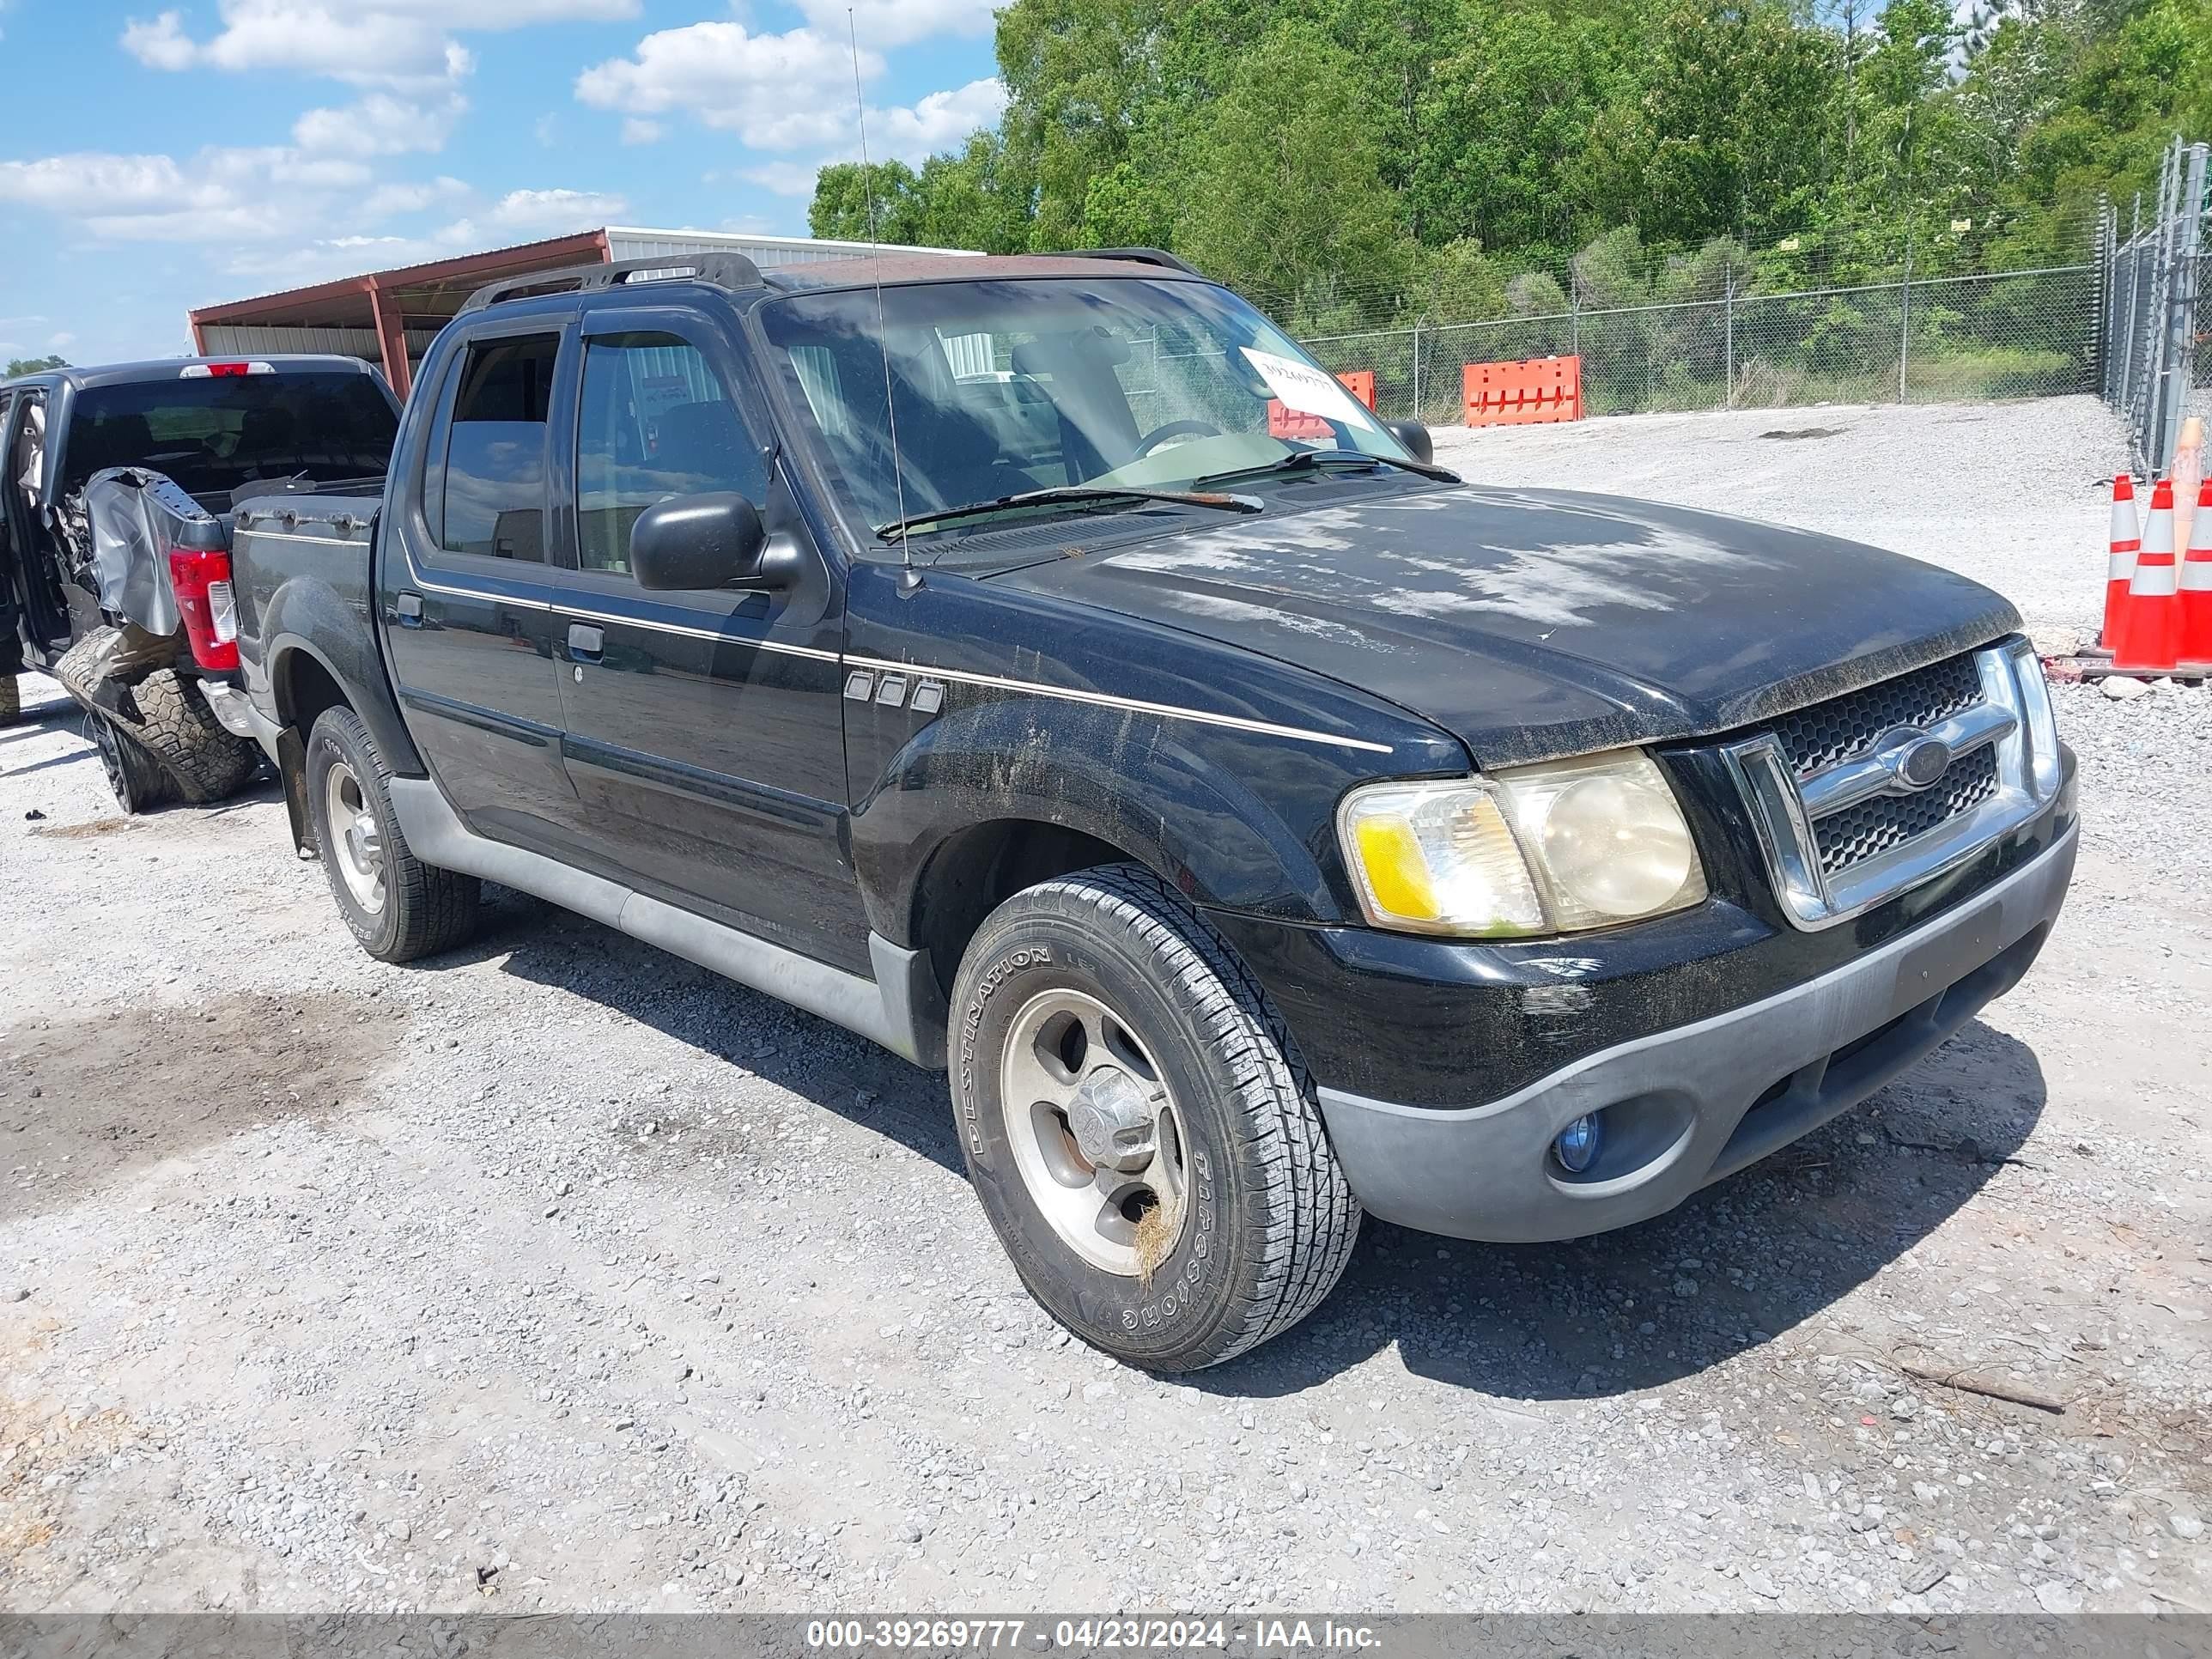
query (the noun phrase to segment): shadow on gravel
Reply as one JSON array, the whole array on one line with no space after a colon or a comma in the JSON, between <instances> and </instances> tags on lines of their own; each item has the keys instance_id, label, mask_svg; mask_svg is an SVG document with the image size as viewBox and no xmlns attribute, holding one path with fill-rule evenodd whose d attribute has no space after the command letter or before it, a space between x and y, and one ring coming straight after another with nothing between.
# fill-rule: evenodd
<instances>
[{"instance_id":1,"label":"shadow on gravel","mask_svg":"<svg viewBox=\"0 0 2212 1659\"><path fill-rule=\"evenodd\" d=\"M84 763L98 766L98 751L88 745L18 766L6 765L4 755L0 755L0 777L21 778L55 769Z\"/></svg>"},{"instance_id":2,"label":"shadow on gravel","mask_svg":"<svg viewBox=\"0 0 2212 1659\"><path fill-rule=\"evenodd\" d=\"M1313 1318L1244 1358L1187 1380L1227 1396L1283 1395L1310 1388L1395 1343L1408 1371L1509 1401L1576 1400L1642 1390L1692 1374L1767 1341L1841 1299L1956 1213L2023 1145L2044 1110L2047 1091L2035 1054L2016 1040L1976 1020L1900 1079L1813 1134L1653 1220L1594 1238L1547 1245L1489 1245L1440 1239L1370 1221L1344 1282Z\"/></svg>"},{"instance_id":3,"label":"shadow on gravel","mask_svg":"<svg viewBox=\"0 0 2212 1659\"><path fill-rule=\"evenodd\" d=\"M1954 1214L2027 1139L2047 1101L2040 1065L2025 1045L1977 1020L1897 1082L1812 1135L1652 1221L1598 1237L1551 1245L1503 1246L1440 1239L1370 1220L1344 1282L1310 1319L1242 1359L1183 1380L1221 1396L1280 1396L1310 1389L1395 1345L1408 1371L1506 1401L1573 1400L1642 1390L1693 1373L1766 1341L1839 1300ZM859 1038L619 933L523 896L488 886L486 927L472 945L424 965L502 959L505 972L583 998L755 1074L965 1176L942 1074L924 1073Z\"/></svg>"},{"instance_id":4,"label":"shadow on gravel","mask_svg":"<svg viewBox=\"0 0 2212 1659\"><path fill-rule=\"evenodd\" d=\"M589 1000L896 1142L966 1180L944 1074L927 1073L836 1026L614 930L521 894L487 884L484 926L476 940L455 951L426 961L425 966L502 958L504 972Z\"/></svg>"},{"instance_id":5,"label":"shadow on gravel","mask_svg":"<svg viewBox=\"0 0 2212 1659\"><path fill-rule=\"evenodd\" d=\"M82 735L84 715L73 702L64 700L25 708L14 723L0 726L0 751L9 744L58 731Z\"/></svg>"}]
</instances>

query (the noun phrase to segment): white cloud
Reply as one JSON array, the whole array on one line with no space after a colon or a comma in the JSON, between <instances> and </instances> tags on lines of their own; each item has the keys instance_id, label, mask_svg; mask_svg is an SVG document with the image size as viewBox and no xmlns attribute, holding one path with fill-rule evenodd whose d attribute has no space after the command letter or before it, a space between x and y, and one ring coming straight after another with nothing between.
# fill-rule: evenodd
<instances>
[{"instance_id":1,"label":"white cloud","mask_svg":"<svg viewBox=\"0 0 2212 1659\"><path fill-rule=\"evenodd\" d=\"M388 183L375 188L362 204L362 211L364 220L374 221L398 215L422 211L433 206L465 198L470 194L468 186L458 179L444 175L428 182Z\"/></svg>"},{"instance_id":2,"label":"white cloud","mask_svg":"<svg viewBox=\"0 0 2212 1659\"><path fill-rule=\"evenodd\" d=\"M467 106L465 99L453 91L424 99L406 98L388 92L373 91L344 108L311 108L293 126L294 142L304 149L368 155L387 155L411 151L434 152L442 149Z\"/></svg>"},{"instance_id":3,"label":"white cloud","mask_svg":"<svg viewBox=\"0 0 2212 1659\"><path fill-rule=\"evenodd\" d=\"M171 11L161 14L151 22L133 19L129 21L121 38L121 46L147 66L173 71L189 68L196 58L196 46L183 33L180 13Z\"/></svg>"},{"instance_id":4,"label":"white cloud","mask_svg":"<svg viewBox=\"0 0 2212 1659\"><path fill-rule=\"evenodd\" d=\"M332 0L220 0L221 27L204 40L191 37L179 10L162 11L150 21L131 18L121 36L124 47L148 66L169 71L206 66L232 71L277 70L325 76L356 83L429 83L465 76L473 62L453 36L458 33L504 30L550 21L619 19L635 15L638 0L372 0L356 6Z\"/></svg>"},{"instance_id":5,"label":"white cloud","mask_svg":"<svg viewBox=\"0 0 2212 1659\"><path fill-rule=\"evenodd\" d=\"M741 170L738 176L779 195L792 197L810 197L821 164L778 161Z\"/></svg>"},{"instance_id":6,"label":"white cloud","mask_svg":"<svg viewBox=\"0 0 2212 1659\"><path fill-rule=\"evenodd\" d=\"M980 35L991 30L994 0L852 0L850 24L860 39L879 47L896 46L936 35ZM842 39L848 33L847 0L796 0L799 9L816 29Z\"/></svg>"},{"instance_id":7,"label":"white cloud","mask_svg":"<svg viewBox=\"0 0 2212 1659\"><path fill-rule=\"evenodd\" d=\"M639 117L629 117L623 121L620 136L623 145L642 145L658 143L666 136L666 128L662 122Z\"/></svg>"},{"instance_id":8,"label":"white cloud","mask_svg":"<svg viewBox=\"0 0 2212 1659\"><path fill-rule=\"evenodd\" d=\"M755 33L738 22L707 21L646 35L631 58L608 60L579 75L574 94L584 104L640 118L687 111L710 128L735 132L747 145L772 150L832 145L851 134L854 61L846 43L804 27L781 33ZM862 78L873 79L884 71L882 58L863 48L858 66Z\"/></svg>"},{"instance_id":9,"label":"white cloud","mask_svg":"<svg viewBox=\"0 0 2212 1659\"><path fill-rule=\"evenodd\" d=\"M956 147L978 129L994 125L1007 106L1007 94L1002 82L993 77L972 82L961 88L929 94L910 107L869 112L868 131L872 149L889 156L915 163L934 152Z\"/></svg>"},{"instance_id":10,"label":"white cloud","mask_svg":"<svg viewBox=\"0 0 2212 1659\"><path fill-rule=\"evenodd\" d=\"M592 228L622 219L627 211L626 199L618 195L556 188L512 191L490 208L485 216L488 222L503 230L526 232L534 237Z\"/></svg>"},{"instance_id":11,"label":"white cloud","mask_svg":"<svg viewBox=\"0 0 2212 1659\"><path fill-rule=\"evenodd\" d=\"M82 152L0 164L0 201L40 210L75 223L98 240L224 244L233 270L258 272L315 265L336 252L350 252L356 270L407 261L362 253L393 240L362 235L356 228L397 214L465 206L474 193L462 181L444 176L427 183L377 182L369 166L357 159L283 147L215 148L186 157ZM628 205L620 196L560 188L510 191L475 215L465 214L405 248L423 258L589 228L623 218Z\"/></svg>"},{"instance_id":12,"label":"white cloud","mask_svg":"<svg viewBox=\"0 0 2212 1659\"><path fill-rule=\"evenodd\" d=\"M50 336L46 343L49 351L58 351L74 344L77 337L73 331L64 330L57 331Z\"/></svg>"}]
</instances>

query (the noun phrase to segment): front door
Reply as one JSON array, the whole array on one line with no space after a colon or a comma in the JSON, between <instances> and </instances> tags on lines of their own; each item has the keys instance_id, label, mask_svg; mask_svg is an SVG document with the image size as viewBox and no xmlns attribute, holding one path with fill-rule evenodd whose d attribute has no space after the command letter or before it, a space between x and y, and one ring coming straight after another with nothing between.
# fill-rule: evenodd
<instances>
[{"instance_id":1,"label":"front door","mask_svg":"<svg viewBox=\"0 0 2212 1659\"><path fill-rule=\"evenodd\" d=\"M772 538L796 536L819 559L782 486L771 484L760 423L744 414L750 380L733 343L694 313L648 308L585 313L574 465L574 569L561 574L556 600L568 770L575 791L574 833L635 885L847 969L867 969L866 923L842 836L845 787L840 694L842 615L828 578L795 592L645 592L630 576L629 530L645 507L674 496L735 490L757 504Z\"/></svg>"},{"instance_id":2,"label":"front door","mask_svg":"<svg viewBox=\"0 0 2212 1659\"><path fill-rule=\"evenodd\" d=\"M380 566L386 638L396 692L410 714L410 729L455 809L480 835L556 852L574 799L561 758L556 636L547 562L552 526L553 396L562 350L574 350L574 317L539 315L478 328L444 357L437 386L422 390L438 399L421 453L393 458L417 487L396 493L379 533L389 540Z\"/></svg>"}]
</instances>

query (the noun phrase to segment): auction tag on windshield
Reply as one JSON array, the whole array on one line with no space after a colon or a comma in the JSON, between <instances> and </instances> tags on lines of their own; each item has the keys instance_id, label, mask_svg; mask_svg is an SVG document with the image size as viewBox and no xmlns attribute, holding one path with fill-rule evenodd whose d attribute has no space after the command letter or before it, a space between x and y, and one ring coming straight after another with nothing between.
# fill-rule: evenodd
<instances>
[{"instance_id":1,"label":"auction tag on windshield","mask_svg":"<svg viewBox=\"0 0 2212 1659\"><path fill-rule=\"evenodd\" d=\"M1346 422L1371 430L1379 429L1379 422L1334 377L1311 366L1247 346L1242 349L1243 354L1266 381L1277 399L1291 410L1327 420Z\"/></svg>"}]
</instances>

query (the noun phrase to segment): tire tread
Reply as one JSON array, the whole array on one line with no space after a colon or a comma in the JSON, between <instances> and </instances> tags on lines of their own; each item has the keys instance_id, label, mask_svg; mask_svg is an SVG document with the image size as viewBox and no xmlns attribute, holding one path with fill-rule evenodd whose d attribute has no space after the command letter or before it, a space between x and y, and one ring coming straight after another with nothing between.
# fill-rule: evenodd
<instances>
[{"instance_id":1,"label":"tire tread","mask_svg":"<svg viewBox=\"0 0 2212 1659\"><path fill-rule=\"evenodd\" d=\"M1040 884L1016 897L1074 920L1115 924L1137 939L1181 994L1230 1073L1255 1164L1263 1171L1264 1200L1250 1210L1262 1222L1247 1236L1259 1282L1196 1365L1217 1364L1243 1354L1299 1322L1317 1308L1343 1275L1356 1244L1363 1212L1329 1146L1311 1079L1288 1029L1251 973L1219 932L1160 878L1138 865L1093 867Z\"/></svg>"},{"instance_id":2,"label":"tire tread","mask_svg":"<svg viewBox=\"0 0 2212 1659\"><path fill-rule=\"evenodd\" d=\"M326 732L334 747L344 755L365 789L372 792L385 839L386 902L398 917L393 943L385 950L370 949L381 960L398 963L448 951L464 942L476 931L482 891L479 878L424 863L413 854L390 802L387 782L392 775L368 728L351 708L340 705L324 711L309 738L309 754ZM342 910L348 910L343 880L326 848L321 848L326 877ZM317 805L312 816L319 834L325 827L322 809Z\"/></svg>"}]
</instances>

